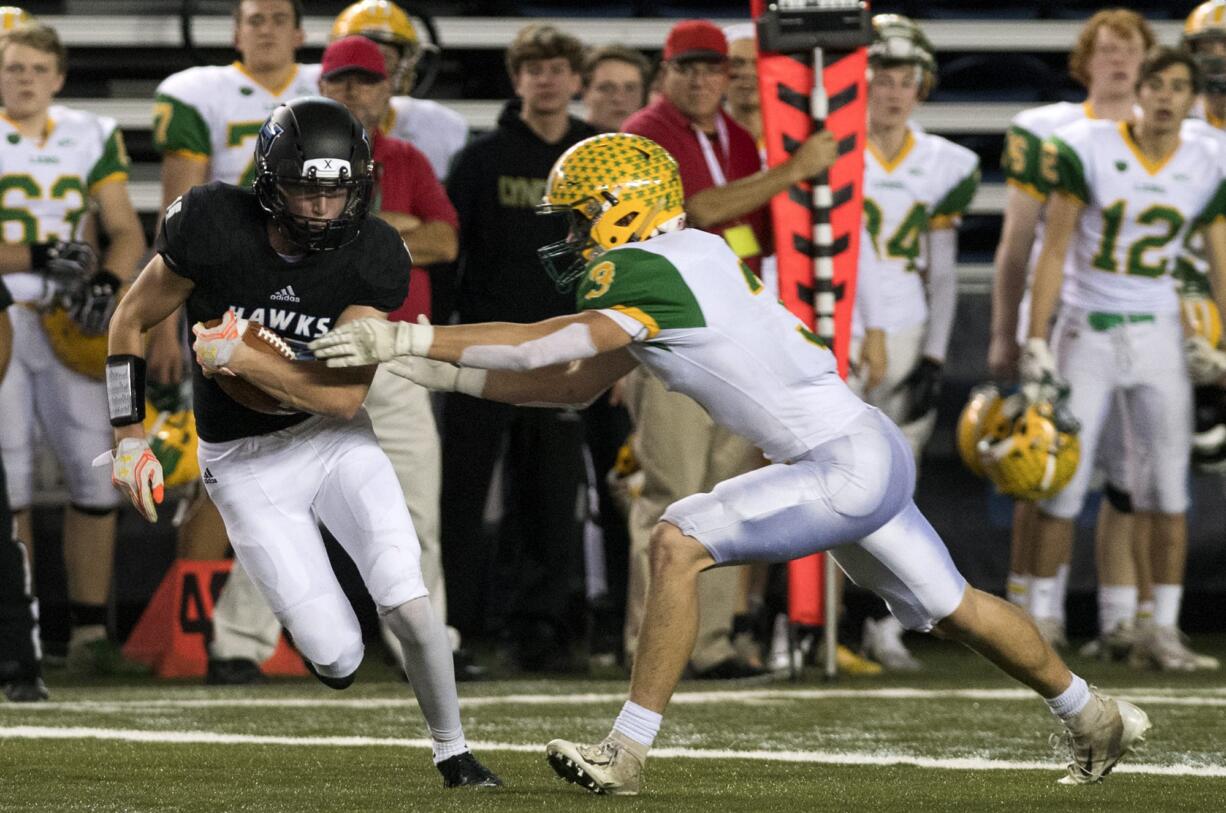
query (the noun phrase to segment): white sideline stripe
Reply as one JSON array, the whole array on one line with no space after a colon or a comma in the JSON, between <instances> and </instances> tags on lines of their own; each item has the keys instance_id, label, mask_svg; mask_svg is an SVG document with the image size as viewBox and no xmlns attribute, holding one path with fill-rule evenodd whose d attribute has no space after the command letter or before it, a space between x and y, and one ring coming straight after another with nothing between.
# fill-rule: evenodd
<instances>
[{"instance_id":1,"label":"white sideline stripe","mask_svg":"<svg viewBox=\"0 0 1226 813\"><path fill-rule=\"evenodd\" d=\"M227 734L216 732L159 732L136 730L75 727L71 728L20 726L0 729L0 739L90 739L155 744L223 744L270 745L300 747L377 747L431 748L431 741L426 739L356 737L295 737ZM1050 762L1003 760L980 758L928 758L905 754L810 751L785 751L673 748L658 748L651 751L652 758L670 758L743 760L869 766L905 765L923 768L951 770L1033 770L1056 771L1060 767ZM1124 763L1114 770L1118 773L1216 778L1226 777L1226 766L1153 765ZM538 753L543 749L539 744L471 742L472 749L482 752L496 751L526 753Z\"/></svg>"},{"instance_id":2,"label":"white sideline stripe","mask_svg":"<svg viewBox=\"0 0 1226 813\"><path fill-rule=\"evenodd\" d=\"M202 698L49 702L34 704L0 704L0 711L29 712L73 711L110 712L151 708L203 709L208 708L317 708L354 709L413 708L418 704L411 697L334 699L298 698ZM764 701L826 700L831 699L958 699L1038 702L1036 695L1028 689L962 689L940 690L904 688L875 689L751 689L677 693L671 700L672 704L758 703ZM1226 688L1171 690L1140 688L1111 690L1112 696L1142 704L1177 706L1226 706ZM464 708L504 705L579 705L620 702L625 700L625 693L586 693L566 695L536 694L512 694L497 696L462 698L459 705Z\"/></svg>"}]
</instances>

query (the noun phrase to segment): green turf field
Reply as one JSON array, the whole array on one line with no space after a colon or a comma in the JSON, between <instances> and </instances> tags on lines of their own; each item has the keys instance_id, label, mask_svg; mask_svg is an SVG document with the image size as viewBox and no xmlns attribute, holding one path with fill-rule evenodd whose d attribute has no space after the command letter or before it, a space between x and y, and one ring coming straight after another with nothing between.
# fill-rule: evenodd
<instances>
[{"instance_id":1,"label":"green turf field","mask_svg":"<svg viewBox=\"0 0 1226 813\"><path fill-rule=\"evenodd\" d=\"M602 808L712 813L731 811L908 811L951 810L1226 811L1226 677L1219 672L1176 676L1133 672L1121 666L1072 658L1074 668L1088 679L1145 707L1154 723L1147 751L1127 761L1100 787L1057 786L1064 755L1048 742L1059 726L1041 703L957 647L926 641L917 650L930 667L922 676L844 679L828 684L819 677L740 686L723 683L685 683L672 706L648 766L644 795L635 799L595 797L555 779L543 759L543 743L556 736L594 741L605 734L623 699L622 680L499 680L461 686L466 733L480 756L508 782L502 791L443 791L429 758L422 720L406 688L379 662L366 665L355 687L340 694L308 681L282 681L256 688L212 688L180 683L73 682L61 673L49 673L53 703L37 705L0 704L0 811L277 811L586 810ZM1198 638L1197 647L1226 658L1226 638Z\"/></svg>"}]
</instances>

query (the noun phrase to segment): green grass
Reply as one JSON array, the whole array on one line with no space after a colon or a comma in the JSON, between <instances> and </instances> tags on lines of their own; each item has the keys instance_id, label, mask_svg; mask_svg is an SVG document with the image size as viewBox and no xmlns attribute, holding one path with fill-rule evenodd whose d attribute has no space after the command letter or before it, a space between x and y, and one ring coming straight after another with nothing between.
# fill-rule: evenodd
<instances>
[{"instance_id":1,"label":"green grass","mask_svg":"<svg viewBox=\"0 0 1226 813\"><path fill-rule=\"evenodd\" d=\"M463 685L465 728L483 760L501 774L509 786L501 791L443 791L426 748L402 741L422 739L425 727L406 687L378 662L365 665L359 682L347 693L332 692L311 681L278 681L263 687L217 689L172 682L71 681L61 673L49 674L54 704L40 707L0 704L0 811L280 811L585 810L611 806L630 811L871 811L1085 810L1221 810L1226 799L1226 779L1119 772L1099 787L1057 786L1063 757L1047 740L1059 728L1039 700L1010 694L972 699L941 694L905 698L843 690L904 688L921 690L1008 689L1014 685L964 650L925 640L917 649L930 668L922 675L824 681L817 677L740 688L720 683L686 683L670 711L646 775L645 795L633 800L593 797L552 777L540 746L555 736L594 741L605 734L625 692L625 680L509 680ZM1161 675L1073 658L1071 666L1093 683L1139 697L1155 723L1148 749L1127 764L1157 766L1226 766L1226 681L1221 674ZM104 738L10 738L4 732L20 726L296 738L361 737L401 742L380 745L127 742ZM859 765L674 754L680 749L824 753L838 763L861 757L963 758L1041 764L1041 769L957 770L890 765ZM1198 639L1199 647L1226 656L1226 638Z\"/></svg>"}]
</instances>

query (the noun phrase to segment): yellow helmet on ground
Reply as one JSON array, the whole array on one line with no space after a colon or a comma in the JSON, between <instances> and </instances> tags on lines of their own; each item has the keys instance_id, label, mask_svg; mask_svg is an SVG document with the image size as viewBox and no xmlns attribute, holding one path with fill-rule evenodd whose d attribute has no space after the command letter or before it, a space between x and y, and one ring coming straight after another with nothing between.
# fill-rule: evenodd
<instances>
[{"instance_id":1,"label":"yellow helmet on ground","mask_svg":"<svg viewBox=\"0 0 1226 813\"><path fill-rule=\"evenodd\" d=\"M608 249L650 238L654 235L679 228L684 224L684 194L677 163L667 151L646 137L623 133L606 133L583 140L569 148L555 163L548 176L543 201L537 208L539 214L565 213L570 219L570 231L564 240L543 247L537 251L547 271L561 290L580 277L587 262Z\"/></svg>"},{"instance_id":2,"label":"yellow helmet on ground","mask_svg":"<svg viewBox=\"0 0 1226 813\"><path fill-rule=\"evenodd\" d=\"M104 379L108 338L106 333L86 333L62 306L57 305L41 312L40 321L52 351L67 368L79 374L98 380Z\"/></svg>"},{"instance_id":3,"label":"yellow helmet on ground","mask_svg":"<svg viewBox=\"0 0 1226 813\"><path fill-rule=\"evenodd\" d=\"M171 488L192 483L201 476L197 453L198 443L194 414L191 408L173 412L160 412L147 400L146 405L146 415L143 426L151 449L162 466L165 487Z\"/></svg>"},{"instance_id":4,"label":"yellow helmet on ground","mask_svg":"<svg viewBox=\"0 0 1226 813\"><path fill-rule=\"evenodd\" d=\"M959 416L956 431L956 443L959 456L970 471L977 476L982 478L985 474L977 447L989 424L1000 412L1003 399L999 388L994 384L981 384L972 389L969 399Z\"/></svg>"},{"instance_id":5,"label":"yellow helmet on ground","mask_svg":"<svg viewBox=\"0 0 1226 813\"><path fill-rule=\"evenodd\" d=\"M1182 315L1186 326L1192 335L1198 335L1205 339L1211 347L1217 347L1222 337L1222 324L1220 312L1213 300L1207 297L1199 296L1186 296L1181 299Z\"/></svg>"},{"instance_id":6,"label":"yellow helmet on ground","mask_svg":"<svg viewBox=\"0 0 1226 813\"><path fill-rule=\"evenodd\" d=\"M9 31L21 25L29 24L35 22L35 18L21 7L7 6L0 6L0 33Z\"/></svg>"},{"instance_id":7,"label":"yellow helmet on ground","mask_svg":"<svg viewBox=\"0 0 1226 813\"><path fill-rule=\"evenodd\" d=\"M341 11L334 20L330 35L331 41L348 36L361 35L382 44L396 48L400 55L397 65L389 73L398 92L407 94L412 87L414 70L421 55L421 41L408 14L398 6L388 0L360 0Z\"/></svg>"},{"instance_id":8,"label":"yellow helmet on ground","mask_svg":"<svg viewBox=\"0 0 1226 813\"><path fill-rule=\"evenodd\" d=\"M1057 417L1057 407L1047 400L1029 404L1020 393L1007 398L978 444L978 449L984 471L1001 493L1027 501L1051 498L1071 480L1079 461L1078 427L1075 421L1066 416Z\"/></svg>"}]
</instances>

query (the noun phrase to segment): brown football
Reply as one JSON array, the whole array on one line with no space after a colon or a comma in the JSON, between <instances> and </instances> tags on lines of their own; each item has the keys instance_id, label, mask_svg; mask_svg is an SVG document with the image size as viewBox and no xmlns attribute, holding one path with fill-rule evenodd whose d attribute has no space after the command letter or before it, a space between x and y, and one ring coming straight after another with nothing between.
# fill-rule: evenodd
<instances>
[{"instance_id":1,"label":"brown football","mask_svg":"<svg viewBox=\"0 0 1226 813\"><path fill-rule=\"evenodd\" d=\"M265 392L256 385L239 376L233 376L218 374L213 379L229 397L251 410L265 414L278 415L294 414L299 411L285 406L277 399ZM243 337L244 344L258 351L278 356L292 362L294 358L294 351L273 331L254 320L250 320ZM221 323L221 319L213 319L204 323L204 327L209 328L217 327Z\"/></svg>"}]
</instances>

